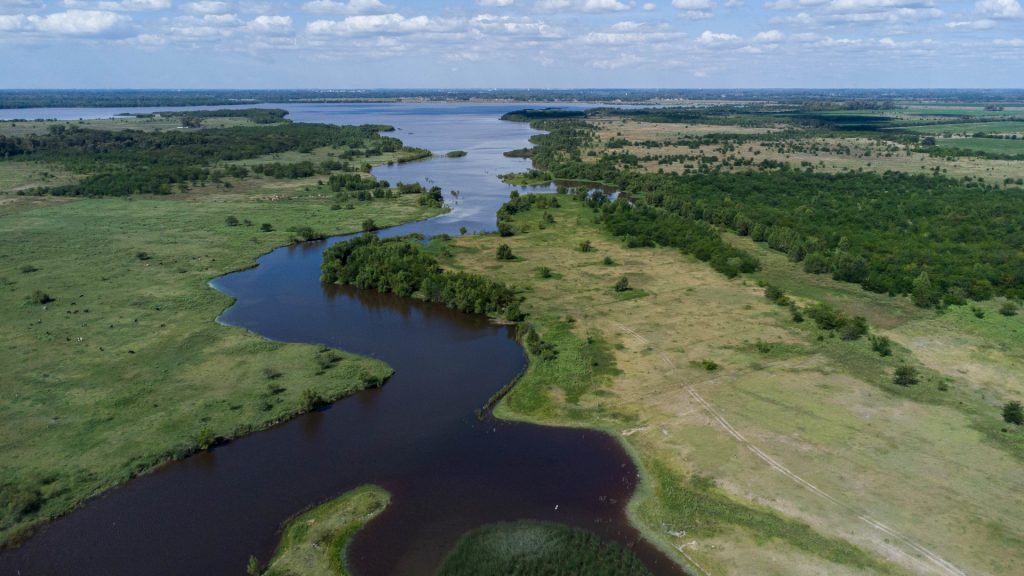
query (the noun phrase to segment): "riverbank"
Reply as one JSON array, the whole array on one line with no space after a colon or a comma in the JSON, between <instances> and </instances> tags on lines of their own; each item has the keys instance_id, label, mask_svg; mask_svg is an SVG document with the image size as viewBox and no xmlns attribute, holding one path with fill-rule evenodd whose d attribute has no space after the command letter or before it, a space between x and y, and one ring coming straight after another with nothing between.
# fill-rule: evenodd
<instances>
[{"instance_id":1,"label":"riverbank","mask_svg":"<svg viewBox=\"0 0 1024 576\"><path fill-rule=\"evenodd\" d=\"M908 347L896 346L892 357L878 357L867 340L846 343L810 323L794 324L787 309L770 303L752 279L727 279L702 263L665 248L628 249L593 223L594 213L569 197L559 197L561 208L527 211L513 217L514 237L465 237L454 240L448 265L522 287L524 311L542 339L559 352L552 361L533 356L528 370L495 412L501 418L603 430L619 439L636 461L643 480L630 507L631 518L647 537L696 573L813 574L1003 572L1019 553L1020 522L1003 506L1022 465L979 432L973 416L947 403L928 400L932 393L977 396L987 386L980 378L1012 370L1009 360L976 348L985 342L1009 353L1020 333L1009 328L1020 320L998 316L995 303L983 304L987 329L971 327L959 310L940 317L918 312L910 303L875 295L795 270L785 258L764 258L757 279L787 278L786 290L803 302L822 301L868 316L881 333ZM892 369L905 362L919 367L923 380L911 394L890 391ZM973 344L958 355L974 372L963 374L928 349L954 350L956 342ZM962 529L982 516L994 530L966 535ZM935 464L957 462L962 475L936 474ZM497 245L509 244L514 260L495 260ZM624 275L633 289L618 293L613 286ZM944 334L925 346L921 334ZM924 515L937 521L914 522Z\"/></svg>"},{"instance_id":2,"label":"riverbank","mask_svg":"<svg viewBox=\"0 0 1024 576\"><path fill-rule=\"evenodd\" d=\"M65 513L79 503L171 459L177 459L209 444L260 429L384 380L392 370L382 362L309 345L288 345L269 341L241 329L218 325L214 320L232 301L207 285L212 278L253 265L255 257L292 240L296 227L308 226L327 234L357 232L367 219L382 227L432 217L443 210L420 205L416 197L351 202L351 209L334 209L334 199L309 188L306 181L254 181L232 188L170 196L47 202L25 205L2 216L4 245L20 247L0 261L0 322L4 327L0 360L7 369L0 406L0 434L4 439L0 481L5 503L0 542L10 542L34 524ZM37 291L53 301L41 303Z\"/></svg>"}]
</instances>

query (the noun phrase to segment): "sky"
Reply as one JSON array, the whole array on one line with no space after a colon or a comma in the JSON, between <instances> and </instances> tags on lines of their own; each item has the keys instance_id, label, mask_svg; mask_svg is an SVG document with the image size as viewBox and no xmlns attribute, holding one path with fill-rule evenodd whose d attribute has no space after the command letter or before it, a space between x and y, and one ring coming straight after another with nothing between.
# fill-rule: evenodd
<instances>
[{"instance_id":1,"label":"sky","mask_svg":"<svg viewBox=\"0 0 1024 576\"><path fill-rule=\"evenodd\" d=\"M0 0L0 88L743 88L1024 88L1024 8L1019 0L530 0L323 0L268 2L145 0L58 1Z\"/></svg>"}]
</instances>

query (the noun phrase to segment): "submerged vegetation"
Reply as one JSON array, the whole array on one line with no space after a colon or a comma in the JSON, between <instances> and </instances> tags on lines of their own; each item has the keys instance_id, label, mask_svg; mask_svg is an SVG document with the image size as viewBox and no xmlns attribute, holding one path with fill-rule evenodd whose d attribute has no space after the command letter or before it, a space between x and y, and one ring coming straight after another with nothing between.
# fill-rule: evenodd
<instances>
[{"instance_id":1,"label":"submerged vegetation","mask_svg":"<svg viewBox=\"0 0 1024 576\"><path fill-rule=\"evenodd\" d=\"M531 521L522 521L511 523L500 523L481 527L464 536L447 557L438 573L443 576L650 576L650 572L630 550L617 543L603 541L594 534L581 529L556 524Z\"/></svg>"}]
</instances>

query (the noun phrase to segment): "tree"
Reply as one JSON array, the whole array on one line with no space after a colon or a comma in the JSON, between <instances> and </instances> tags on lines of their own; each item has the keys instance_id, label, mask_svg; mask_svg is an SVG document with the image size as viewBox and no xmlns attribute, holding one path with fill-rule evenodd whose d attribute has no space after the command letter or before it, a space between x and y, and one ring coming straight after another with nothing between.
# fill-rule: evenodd
<instances>
[{"instance_id":1,"label":"tree","mask_svg":"<svg viewBox=\"0 0 1024 576\"><path fill-rule=\"evenodd\" d=\"M616 283L614 288L616 292L623 292L627 291L631 289L628 278L625 276L621 276Z\"/></svg>"},{"instance_id":2,"label":"tree","mask_svg":"<svg viewBox=\"0 0 1024 576\"><path fill-rule=\"evenodd\" d=\"M927 272L921 272L913 282L912 287L911 297L914 304L920 307L927 308L932 308L938 305L940 301L940 295L938 290L933 285Z\"/></svg>"},{"instance_id":3,"label":"tree","mask_svg":"<svg viewBox=\"0 0 1024 576\"><path fill-rule=\"evenodd\" d=\"M362 222L362 230L365 232L372 232L378 230L378 228L373 219L367 219Z\"/></svg>"},{"instance_id":4,"label":"tree","mask_svg":"<svg viewBox=\"0 0 1024 576\"><path fill-rule=\"evenodd\" d=\"M1009 401L1003 407L1003 419L1008 423L1019 425L1024 425L1024 407L1020 401Z\"/></svg>"},{"instance_id":5,"label":"tree","mask_svg":"<svg viewBox=\"0 0 1024 576\"><path fill-rule=\"evenodd\" d=\"M507 244L502 244L497 248L496 255L497 260L512 260L515 258L509 245Z\"/></svg>"},{"instance_id":6,"label":"tree","mask_svg":"<svg viewBox=\"0 0 1024 576\"><path fill-rule=\"evenodd\" d=\"M894 376L894 383L901 386L907 387L918 383L919 379L917 370L913 367L907 365L903 365L896 368Z\"/></svg>"}]
</instances>

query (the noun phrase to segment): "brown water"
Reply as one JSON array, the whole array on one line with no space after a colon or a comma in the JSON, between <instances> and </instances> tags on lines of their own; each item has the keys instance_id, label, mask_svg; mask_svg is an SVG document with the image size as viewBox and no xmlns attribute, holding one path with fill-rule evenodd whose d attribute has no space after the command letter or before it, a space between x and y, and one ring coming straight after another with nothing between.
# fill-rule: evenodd
<instances>
[{"instance_id":1,"label":"brown water","mask_svg":"<svg viewBox=\"0 0 1024 576\"><path fill-rule=\"evenodd\" d=\"M682 574L678 568L638 536L623 512L635 486L637 471L617 441L603 433L477 419L474 411L525 367L525 357L508 328L434 305L345 287L323 286L318 281L322 250L335 240L278 249L260 258L258 267L222 277L210 284L238 300L219 320L279 341L317 343L385 360L397 371L382 389L361 392L325 409L161 468L107 493L41 530L23 546L0 554L0 574L49 575L123 575L243 574L250 554L267 561L276 545L281 524L296 512L368 482L382 486L393 495L390 507L355 538L349 553L358 575L432 575L445 554L463 533L488 522L534 518L577 525L632 546L656 574ZM396 109L408 117L404 123L365 113L360 123L387 123L460 132L449 149L469 149L473 163L444 158L380 170L388 180L425 180L464 192L451 214L385 231L381 235L452 232L464 224L472 230L493 230L495 212L509 188L494 179L495 172L523 169L522 161L501 157L501 151L522 147L530 131L522 125L496 122L501 108L464 106L438 119L436 114L415 115L414 107ZM292 111L296 119L353 123L349 106L329 106L316 118L308 106ZM422 146L413 134L399 134L407 144Z\"/></svg>"}]
</instances>

